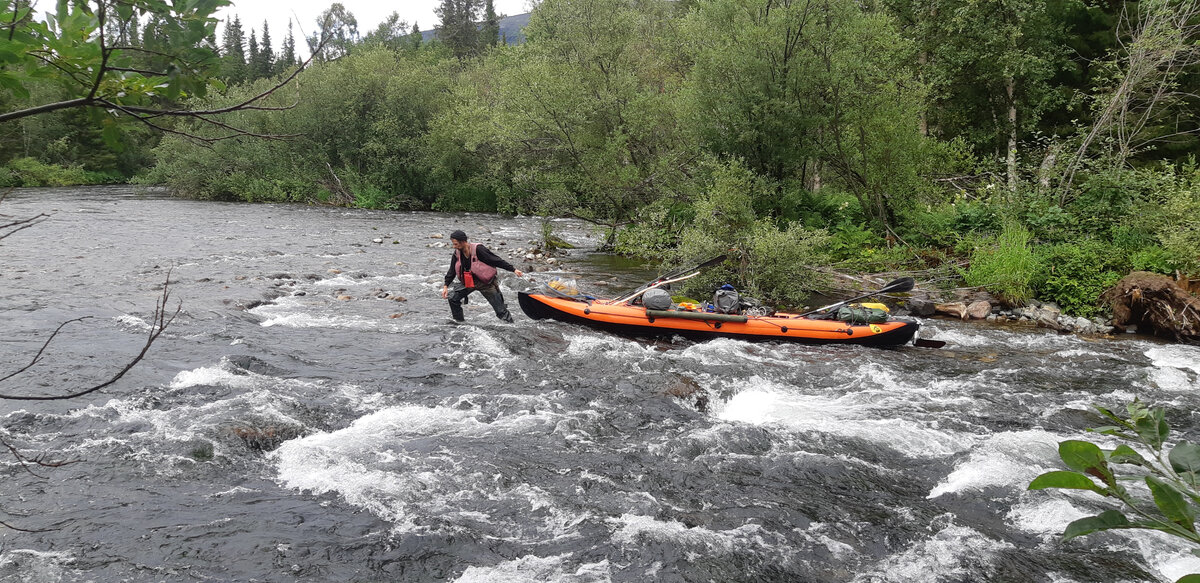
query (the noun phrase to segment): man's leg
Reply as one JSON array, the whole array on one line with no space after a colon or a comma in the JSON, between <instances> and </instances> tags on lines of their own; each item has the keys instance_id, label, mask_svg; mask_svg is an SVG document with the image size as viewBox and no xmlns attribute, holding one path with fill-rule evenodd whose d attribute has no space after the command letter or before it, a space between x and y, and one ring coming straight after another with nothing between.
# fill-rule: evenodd
<instances>
[{"instance_id":1,"label":"man's leg","mask_svg":"<svg viewBox=\"0 0 1200 583\"><path fill-rule=\"evenodd\" d=\"M464 288L457 288L450 291L447 298L450 306L451 314L453 319L460 322L464 320L464 314L462 304L471 290Z\"/></svg>"},{"instance_id":2,"label":"man's leg","mask_svg":"<svg viewBox=\"0 0 1200 583\"><path fill-rule=\"evenodd\" d=\"M502 294L497 283L485 288L477 288L493 308L498 318L510 323L514 320L509 312Z\"/></svg>"}]
</instances>

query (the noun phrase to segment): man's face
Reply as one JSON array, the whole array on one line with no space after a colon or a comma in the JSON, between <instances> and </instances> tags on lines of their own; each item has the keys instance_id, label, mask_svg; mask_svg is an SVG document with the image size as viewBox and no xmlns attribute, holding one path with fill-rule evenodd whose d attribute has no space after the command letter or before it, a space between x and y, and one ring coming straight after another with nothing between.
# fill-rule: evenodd
<instances>
[{"instance_id":1,"label":"man's face","mask_svg":"<svg viewBox=\"0 0 1200 583\"><path fill-rule=\"evenodd\" d=\"M456 239L451 239L451 243L453 248L458 251L462 251L469 247L468 243L465 241L460 241Z\"/></svg>"}]
</instances>

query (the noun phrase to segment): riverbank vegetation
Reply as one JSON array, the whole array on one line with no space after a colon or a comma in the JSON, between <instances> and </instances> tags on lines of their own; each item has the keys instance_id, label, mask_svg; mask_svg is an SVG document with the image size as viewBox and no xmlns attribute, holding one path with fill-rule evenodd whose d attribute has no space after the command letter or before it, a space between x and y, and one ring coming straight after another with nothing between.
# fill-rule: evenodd
<instances>
[{"instance_id":1,"label":"riverbank vegetation","mask_svg":"<svg viewBox=\"0 0 1200 583\"><path fill-rule=\"evenodd\" d=\"M720 248L738 251L722 276L772 303L795 305L838 272L909 272L950 286L979 286L1014 304L1033 297L1057 303L1074 315L1094 315L1100 293L1130 271L1200 272L1200 172L1193 158L1199 144L1197 3L1160 0L1108 3L1077 0L974 2L768 2L764 0L542 0L533 11L521 44L463 31L492 30L497 17L486 2L447 2L442 7L441 38L425 39L413 24L393 18L361 36L352 15L335 3L320 24L319 37L330 39L292 87L271 93L296 53L272 55L266 25L245 51L242 25L227 26L217 48L219 88L189 97L196 107L217 111L265 94L261 106L227 114L221 123L270 139L231 137L222 126L186 116L169 121L170 132L144 136L144 126L73 118L65 110L34 122L0 123L0 184L31 184L30 163L167 185L179 196L221 200L284 201L377 208L488 211L577 217L595 224L607 249L633 256L691 261ZM28 96L2 85L0 112L54 87L34 83Z\"/></svg>"}]
</instances>

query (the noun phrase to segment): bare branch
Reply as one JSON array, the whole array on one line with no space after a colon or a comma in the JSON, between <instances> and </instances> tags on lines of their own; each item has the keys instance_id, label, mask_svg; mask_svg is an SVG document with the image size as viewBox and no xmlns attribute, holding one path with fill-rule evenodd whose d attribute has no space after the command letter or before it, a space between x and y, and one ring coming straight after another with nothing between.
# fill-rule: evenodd
<instances>
[{"instance_id":1,"label":"bare branch","mask_svg":"<svg viewBox=\"0 0 1200 583\"><path fill-rule=\"evenodd\" d=\"M36 365L40 360L46 349L53 340L63 328L69 324L81 321L90 317L89 315L64 322L58 326L27 365L3 377L0 377L0 382L6 381L22 373Z\"/></svg>"},{"instance_id":2,"label":"bare branch","mask_svg":"<svg viewBox=\"0 0 1200 583\"><path fill-rule=\"evenodd\" d=\"M106 381L91 387L65 395L49 396L33 396L0 394L0 399L9 400L36 401L65 400L76 398L101 390L113 384L119 380L144 358L153 344L181 312L182 308L181 301L177 306L174 312L167 316L167 307L170 297L169 285L171 273L169 269L163 288L163 292L157 303L146 342L139 353L123 368Z\"/></svg>"}]
</instances>

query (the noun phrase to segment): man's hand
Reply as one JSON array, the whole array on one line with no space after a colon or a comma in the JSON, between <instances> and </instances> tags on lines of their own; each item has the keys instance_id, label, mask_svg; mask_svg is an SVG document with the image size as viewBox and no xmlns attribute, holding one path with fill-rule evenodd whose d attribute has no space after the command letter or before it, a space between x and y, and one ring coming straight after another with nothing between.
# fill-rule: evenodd
<instances>
[{"instance_id":1,"label":"man's hand","mask_svg":"<svg viewBox=\"0 0 1200 583\"><path fill-rule=\"evenodd\" d=\"M445 300L448 296L448 286L444 285L442 290L441 293L441 297Z\"/></svg>"},{"instance_id":2,"label":"man's hand","mask_svg":"<svg viewBox=\"0 0 1200 583\"><path fill-rule=\"evenodd\" d=\"M521 270L517 269L513 272L519 277L523 277L525 275L524 274Z\"/></svg>"}]
</instances>

